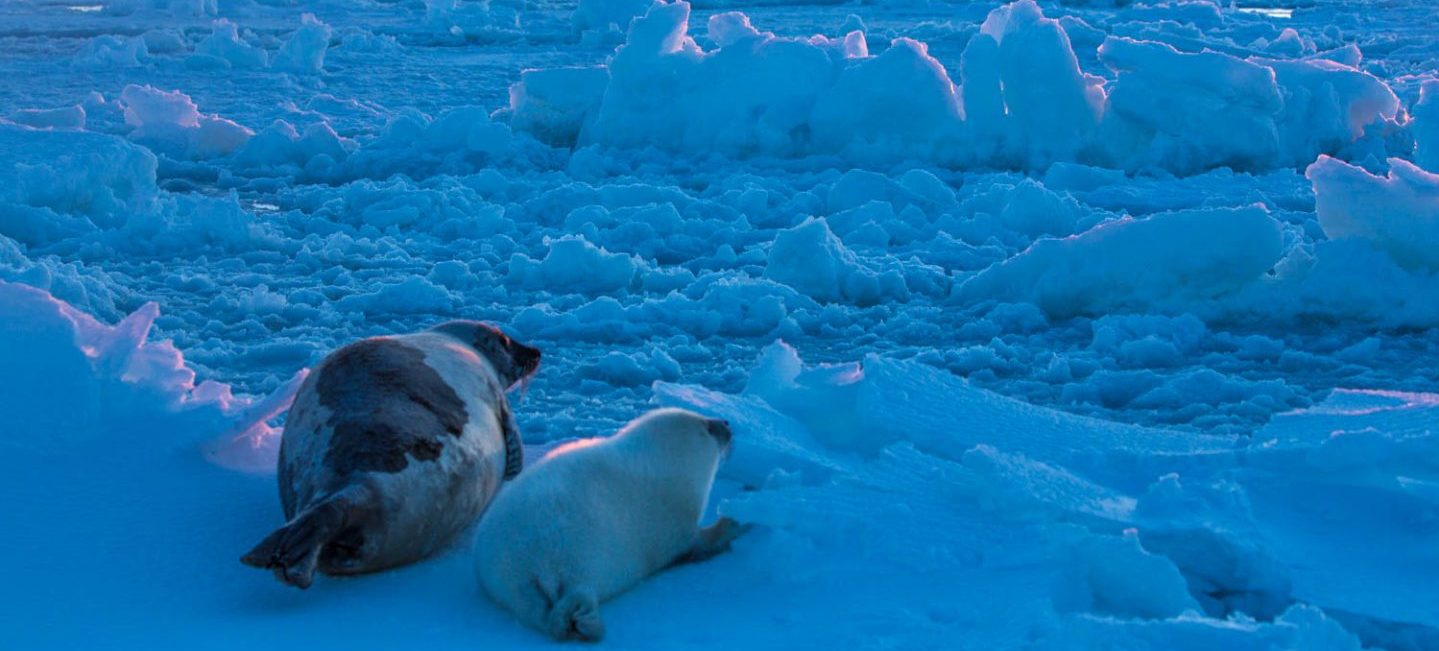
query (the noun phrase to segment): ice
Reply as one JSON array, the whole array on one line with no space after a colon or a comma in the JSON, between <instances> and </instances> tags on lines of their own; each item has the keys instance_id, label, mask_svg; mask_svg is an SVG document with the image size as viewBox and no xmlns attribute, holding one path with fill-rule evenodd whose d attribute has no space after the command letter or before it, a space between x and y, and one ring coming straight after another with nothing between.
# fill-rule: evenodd
<instances>
[{"instance_id":1,"label":"ice","mask_svg":"<svg viewBox=\"0 0 1439 651\"><path fill-rule=\"evenodd\" d=\"M454 299L446 289L424 278L412 277L402 282L384 285L370 292L359 293L344 297L337 302L336 307L342 311L361 312L367 314L420 314L447 311L451 309Z\"/></svg>"},{"instance_id":2,"label":"ice","mask_svg":"<svg viewBox=\"0 0 1439 651\"><path fill-rule=\"evenodd\" d=\"M1439 172L1439 79L1426 81L1422 86L1421 97L1412 110L1414 135L1416 146L1414 161L1418 166L1430 171Z\"/></svg>"},{"instance_id":3,"label":"ice","mask_svg":"<svg viewBox=\"0 0 1439 651\"><path fill-rule=\"evenodd\" d=\"M17 124L35 128L66 129L85 129L86 114L82 106L75 105L68 107L49 109L22 109L10 114L7 119Z\"/></svg>"},{"instance_id":4,"label":"ice","mask_svg":"<svg viewBox=\"0 0 1439 651\"><path fill-rule=\"evenodd\" d=\"M220 19L213 22L211 34L199 42L195 48L195 57L208 57L203 61L214 61L223 67L248 68L261 68L269 64L269 55L265 50L250 43L240 34L238 25L228 19Z\"/></svg>"},{"instance_id":5,"label":"ice","mask_svg":"<svg viewBox=\"0 0 1439 651\"><path fill-rule=\"evenodd\" d=\"M6 313L0 358L8 372L28 380L13 384L4 396L4 409L17 417L3 444L43 454L72 453L91 447L109 445L95 437L162 427L162 422L186 427L185 436L192 445L229 442L237 437L260 444L270 443L274 433L265 423L285 410L296 386L293 381L286 389L258 403L233 396L227 387L213 383L195 384L195 374L185 363L182 355L169 341L147 342L147 337L160 310L149 302L115 326L107 326L43 291L27 286L0 281L0 302ZM240 463L249 452L226 447L226 462Z\"/></svg>"},{"instance_id":6,"label":"ice","mask_svg":"<svg viewBox=\"0 0 1439 651\"><path fill-rule=\"evenodd\" d=\"M563 146L573 146L578 141L587 116L596 113L610 78L607 69L600 67L574 67L524 71L520 77L520 82L511 88L509 110L513 126L528 133L543 141Z\"/></svg>"},{"instance_id":7,"label":"ice","mask_svg":"<svg viewBox=\"0 0 1439 651\"><path fill-rule=\"evenodd\" d=\"M647 12L654 0L581 0L573 12L571 20L575 32L580 33L589 31L622 33L627 30L632 19Z\"/></svg>"},{"instance_id":8,"label":"ice","mask_svg":"<svg viewBox=\"0 0 1439 651\"><path fill-rule=\"evenodd\" d=\"M1105 117L1105 143L1115 161L1128 168L1162 167L1186 174L1218 166L1260 168L1272 165L1281 152L1275 115L1285 106L1272 71L1256 64L1217 52L1183 53L1166 44L1111 37L1098 49L1101 60L1119 74L1109 94Z\"/></svg>"},{"instance_id":9,"label":"ice","mask_svg":"<svg viewBox=\"0 0 1439 651\"><path fill-rule=\"evenodd\" d=\"M770 251L764 277L786 284L819 301L844 301L862 305L875 304L886 298L901 299L909 296L902 277L894 273L879 274L865 266L840 242L822 218L812 218L797 226L779 233Z\"/></svg>"},{"instance_id":10,"label":"ice","mask_svg":"<svg viewBox=\"0 0 1439 651\"><path fill-rule=\"evenodd\" d=\"M1362 169L1329 157L1321 157L1304 172L1314 185L1318 220L1327 237L1336 240L1350 238L1364 240L1388 254L1404 268L1439 271L1439 190L1439 175L1429 173L1402 159L1389 159L1390 170L1387 176L1375 176Z\"/></svg>"},{"instance_id":11,"label":"ice","mask_svg":"<svg viewBox=\"0 0 1439 651\"><path fill-rule=\"evenodd\" d=\"M131 85L126 86L119 96L123 105L125 123L132 128L130 137L162 152L187 158L208 158L226 155L243 146L253 134L252 130L220 116L201 114L190 97L178 91L165 91L149 86Z\"/></svg>"},{"instance_id":12,"label":"ice","mask_svg":"<svg viewBox=\"0 0 1439 651\"><path fill-rule=\"evenodd\" d=\"M1305 165L1321 154L1339 152L1347 145L1363 138L1370 127L1381 128L1395 120L1400 108L1398 99L1388 86L1372 75L1341 63L1319 59L1291 61L1254 58L1250 60L1274 70L1276 82L1284 97L1284 107L1274 119L1280 138L1280 150L1285 153L1282 163L1299 166Z\"/></svg>"},{"instance_id":13,"label":"ice","mask_svg":"<svg viewBox=\"0 0 1439 651\"><path fill-rule=\"evenodd\" d=\"M1250 207L1237 209L1181 211L1154 215L1143 219L1123 219L1102 224L1081 234L1064 239L1042 239L1020 254L979 273L957 286L953 297L966 302L989 300L1034 302L1052 316L1105 313L1125 309L1165 310L1167 306L1221 297L1257 280L1279 260L1283 252L1280 225L1262 208Z\"/></svg>"},{"instance_id":14,"label":"ice","mask_svg":"<svg viewBox=\"0 0 1439 651\"><path fill-rule=\"evenodd\" d=\"M1017 572L1045 573L1046 563L1073 568L1049 589L1058 628L1042 638L1042 648L1068 648L1074 634L1102 645L1137 636L1156 648L1203 648L1226 638L1243 648L1264 648L1280 639L1287 648L1358 648L1355 636L1314 606L1293 606L1293 595L1306 584L1353 588L1341 616L1385 605L1389 592L1349 582L1362 574L1377 578L1390 567L1436 562L1434 556L1358 566L1329 557L1318 573L1289 554L1308 544L1303 537L1329 519L1295 501L1272 501L1268 492L1292 477L1310 476L1306 464L1266 443L1272 436L1296 446L1325 445L1333 406L1292 414L1273 435L1257 435L1251 455L1263 465L1262 471L1225 471L1228 456L1245 454L1221 439L1190 438L1085 423L1025 408L913 366L869 358L861 365L805 368L788 348L765 353L743 400L686 387L660 386L661 402L695 408L742 423L756 438L737 440L735 458L744 460L735 479L764 475L753 463L762 458L791 473L814 466L791 453L781 455L782 443L867 451L866 462L840 456L829 461L851 467L844 475L812 474L800 484L774 484L721 505L721 509L806 537L846 526L864 507L864 490L915 491L904 483L923 477L952 494L900 499L913 510L938 498L948 502L946 521L976 508L1009 524L967 530L970 536L1005 536L1004 527L1027 532L1029 541L1066 541L1051 548L1043 543ZM925 526L917 513L892 514L912 528L865 535L869 558L899 558L924 548L932 532L964 530ZM1401 396L1378 411L1339 408L1343 419L1419 415L1432 396ZM1006 566L997 559L924 556L936 575ZM840 413L812 411L817 392L838 391L847 397L827 401L849 407ZM1059 439L1081 435L1097 456L1064 454ZM1370 524L1418 533L1400 512L1391 512ZM904 463L925 465L915 477L902 472L876 482L874 473ZM827 512L826 522L796 518L798 502ZM1155 480L1148 488L1109 482L1147 473ZM992 620L969 629L980 639L1005 627ZM1228 615L1235 610L1277 618L1271 625ZM1397 500L1353 488L1347 499ZM1008 580L986 579L988 599L1004 589ZM1383 472L1416 472L1413 467L1385 466ZM1340 491L1345 479L1317 480ZM1358 547L1345 547L1345 554L1368 555Z\"/></svg>"},{"instance_id":15,"label":"ice","mask_svg":"<svg viewBox=\"0 0 1439 651\"><path fill-rule=\"evenodd\" d=\"M116 67L139 67L148 59L149 53L144 39L136 37L123 37L111 35L99 35L88 41L72 58L72 65L82 68L101 69Z\"/></svg>"},{"instance_id":16,"label":"ice","mask_svg":"<svg viewBox=\"0 0 1439 651\"><path fill-rule=\"evenodd\" d=\"M8 208L3 214L4 224L0 231L23 242L37 244L123 223L128 214L150 209L156 199L156 157L147 150L112 136L87 132L36 130L15 126L0 126L0 150L9 161L0 172L5 181L3 199ZM44 163L37 165L20 164L22 154L28 160L37 155Z\"/></svg>"},{"instance_id":17,"label":"ice","mask_svg":"<svg viewBox=\"0 0 1439 651\"><path fill-rule=\"evenodd\" d=\"M424 23L446 42L464 42L472 40L506 40L518 38L521 28L521 13L524 3L502 0L484 1L462 0L424 0Z\"/></svg>"},{"instance_id":18,"label":"ice","mask_svg":"<svg viewBox=\"0 0 1439 651\"><path fill-rule=\"evenodd\" d=\"M301 27L294 31L281 47L272 64L278 67L304 73L318 73L323 71L326 52L332 35L331 28L311 14L307 13L302 16Z\"/></svg>"},{"instance_id":19,"label":"ice","mask_svg":"<svg viewBox=\"0 0 1439 651\"><path fill-rule=\"evenodd\" d=\"M306 127L302 133L297 131L295 126L283 120L278 120L260 131L233 152L232 163L238 167L279 172L278 168L288 166L300 170L313 170L317 175L329 172L326 168L346 159L350 152L356 148L353 142L340 137L329 123L323 122L314 123Z\"/></svg>"},{"instance_id":20,"label":"ice","mask_svg":"<svg viewBox=\"0 0 1439 651\"><path fill-rule=\"evenodd\" d=\"M968 116L972 96L975 104L974 129L980 133L999 131L1004 152L999 160L1010 158L1022 168L1039 169L1056 160L1072 160L1099 119L1105 95L1098 78L1082 73L1065 31L1056 20L1044 17L1034 0L1020 0L992 10L965 52L964 76L966 111ZM996 113L1001 105L1004 114Z\"/></svg>"},{"instance_id":21,"label":"ice","mask_svg":"<svg viewBox=\"0 0 1439 651\"><path fill-rule=\"evenodd\" d=\"M902 648L1427 650L1439 647L1435 538L1439 288L1435 9L1424 2L1328 0L1259 8L1206 0L1151 2L542 2L487 0L259 2L11 0L0 8L0 283L1 535L0 647L548 647L476 594L464 544L409 567L287 591L235 559L281 520L272 467L290 396L325 353L361 337L413 332L452 318L484 319L544 351L542 371L510 400L531 458L569 440L602 435L656 404L688 406L730 420L737 436L702 519L726 515L755 526L726 555L664 572L602 607L616 649Z\"/></svg>"},{"instance_id":22,"label":"ice","mask_svg":"<svg viewBox=\"0 0 1439 651\"><path fill-rule=\"evenodd\" d=\"M877 56L865 59L868 50L850 50L846 56L865 60L845 69L828 89L818 95L810 121L812 146L823 152L842 152L859 161L889 161L899 152L913 151L920 157L929 158L935 155L921 149L931 139L939 141L955 140L960 123L961 110L954 86L944 68L928 53L926 45L915 40L900 38ZM885 89L891 86L907 89L899 96Z\"/></svg>"},{"instance_id":23,"label":"ice","mask_svg":"<svg viewBox=\"0 0 1439 651\"><path fill-rule=\"evenodd\" d=\"M510 260L511 269L522 285L580 292L623 292L631 287L641 264L629 255L610 252L591 243L581 235L549 241L546 256L538 261L518 253Z\"/></svg>"},{"instance_id":24,"label":"ice","mask_svg":"<svg viewBox=\"0 0 1439 651\"><path fill-rule=\"evenodd\" d=\"M1040 170L1055 162L1099 162L1128 169L1193 174L1218 166L1258 170L1309 163L1316 155L1336 153L1370 136L1368 128L1399 129L1398 98L1383 80L1337 60L1243 57L1221 51L1188 52L1165 42L1111 35L1098 48L1098 58L1118 76L1112 83L1084 71L1062 22L1045 16L1033 0L1022 0L994 9L961 53L959 85L921 41L900 37L873 56L862 30L838 38L815 36L806 41L761 31L742 13L711 15L707 34L716 47L707 51L688 35L689 4L655 4L632 24L627 39L607 65L608 80L588 71L576 91L552 87L527 90L529 79L512 91L510 112L530 117L516 125L553 144L594 143L625 147L655 146L681 152L704 146L730 156L832 154L870 165L907 159ZM1298 56L1296 31L1279 32L1267 52ZM552 79L581 80L577 71L557 71ZM534 108L523 106L531 97L539 100Z\"/></svg>"}]
</instances>

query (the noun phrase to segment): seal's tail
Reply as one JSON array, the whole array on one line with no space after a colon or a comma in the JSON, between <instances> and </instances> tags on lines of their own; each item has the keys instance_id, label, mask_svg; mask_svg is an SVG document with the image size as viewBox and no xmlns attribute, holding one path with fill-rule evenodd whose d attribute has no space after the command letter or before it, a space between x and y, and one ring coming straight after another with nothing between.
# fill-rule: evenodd
<instances>
[{"instance_id":1,"label":"seal's tail","mask_svg":"<svg viewBox=\"0 0 1439 651\"><path fill-rule=\"evenodd\" d=\"M303 589L308 588L312 583L321 551L345 526L350 506L347 500L332 497L304 511L288 523L272 533L241 558L241 562L254 567L272 570L277 578L284 583Z\"/></svg>"},{"instance_id":2,"label":"seal's tail","mask_svg":"<svg viewBox=\"0 0 1439 651\"><path fill-rule=\"evenodd\" d=\"M588 642L598 642L603 638L605 631L604 624L600 617L597 598L586 592L567 591L554 606L549 614L548 621L551 634L559 641L570 640Z\"/></svg>"}]
</instances>

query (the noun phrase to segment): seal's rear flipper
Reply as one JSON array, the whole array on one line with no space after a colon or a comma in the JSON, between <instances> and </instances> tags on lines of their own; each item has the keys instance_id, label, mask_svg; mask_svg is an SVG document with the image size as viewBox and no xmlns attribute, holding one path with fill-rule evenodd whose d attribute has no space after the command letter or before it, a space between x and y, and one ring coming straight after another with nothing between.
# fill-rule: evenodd
<instances>
[{"instance_id":1,"label":"seal's rear flipper","mask_svg":"<svg viewBox=\"0 0 1439 651\"><path fill-rule=\"evenodd\" d=\"M304 589L312 584L321 550L354 520L355 502L346 495L337 495L326 499L301 513L290 522L268 536L241 559L243 563L257 568L273 570L275 577L284 583Z\"/></svg>"},{"instance_id":2,"label":"seal's rear flipper","mask_svg":"<svg viewBox=\"0 0 1439 651\"><path fill-rule=\"evenodd\" d=\"M555 603L548 616L548 624L551 634L556 640L567 641L598 642L603 638L605 631L604 623L600 617L597 598L592 594L585 592L566 591L564 595Z\"/></svg>"}]
</instances>

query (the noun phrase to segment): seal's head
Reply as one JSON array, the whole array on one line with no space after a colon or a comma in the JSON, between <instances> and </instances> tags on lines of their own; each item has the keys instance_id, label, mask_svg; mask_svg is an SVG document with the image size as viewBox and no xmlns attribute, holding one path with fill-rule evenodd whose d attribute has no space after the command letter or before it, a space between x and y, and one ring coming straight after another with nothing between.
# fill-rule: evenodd
<instances>
[{"instance_id":1,"label":"seal's head","mask_svg":"<svg viewBox=\"0 0 1439 651\"><path fill-rule=\"evenodd\" d=\"M488 360L507 389L531 376L538 368L542 353L537 349L517 342L496 327L482 322L470 320L454 320L432 327L431 331L447 335L471 347Z\"/></svg>"},{"instance_id":2,"label":"seal's head","mask_svg":"<svg viewBox=\"0 0 1439 651\"><path fill-rule=\"evenodd\" d=\"M663 408L650 411L626 426L617 435L663 441L666 447L690 448L702 454L718 452L721 456L727 453L731 445L732 432L728 422L721 419L706 417L688 410L676 408Z\"/></svg>"}]
</instances>

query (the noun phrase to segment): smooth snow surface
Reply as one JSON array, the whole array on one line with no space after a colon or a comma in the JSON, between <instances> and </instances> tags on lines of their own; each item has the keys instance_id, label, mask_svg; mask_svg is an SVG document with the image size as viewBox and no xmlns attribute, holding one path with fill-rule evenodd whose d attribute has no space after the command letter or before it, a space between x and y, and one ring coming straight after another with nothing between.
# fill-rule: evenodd
<instances>
[{"instance_id":1,"label":"smooth snow surface","mask_svg":"<svg viewBox=\"0 0 1439 651\"><path fill-rule=\"evenodd\" d=\"M727 555L664 573L604 606L608 647L624 649L1439 649L1439 63L1438 12L1426 2L1150 0L927 2L376 0L106 0L95 4L17 0L0 4L0 397L0 648L549 648L479 596L466 542L413 567L291 591L237 559L281 521L273 466L286 409L307 368L340 343L461 318L489 319L545 353L536 381L511 397L531 458L559 442L605 434L655 404L684 406L731 420L736 438L707 510L756 525Z\"/></svg>"}]
</instances>

